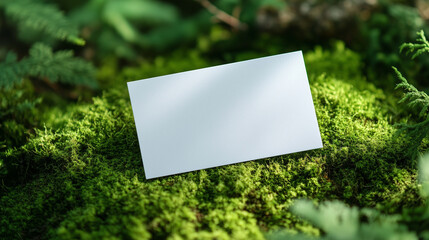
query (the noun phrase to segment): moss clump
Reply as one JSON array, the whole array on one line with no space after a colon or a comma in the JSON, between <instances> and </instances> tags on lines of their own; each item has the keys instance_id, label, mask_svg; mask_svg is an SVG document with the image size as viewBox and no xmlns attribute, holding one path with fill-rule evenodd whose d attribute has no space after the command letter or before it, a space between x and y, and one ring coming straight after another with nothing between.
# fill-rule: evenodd
<instances>
[{"instance_id":1,"label":"moss clump","mask_svg":"<svg viewBox=\"0 0 429 240\"><path fill-rule=\"evenodd\" d=\"M381 91L359 91L352 85L322 75L314 79L312 91L323 141L325 147L317 152L324 160L327 177L334 183L338 196L351 204L362 206L388 205L389 211L395 211L394 206L412 205L416 204L417 190L414 184L416 171L410 167L411 159L406 158L406 150L403 144L403 140L395 135L396 130L389 122L387 110L382 108L382 103L384 96Z\"/></svg>"},{"instance_id":2,"label":"moss clump","mask_svg":"<svg viewBox=\"0 0 429 240\"><path fill-rule=\"evenodd\" d=\"M420 204L414 184L416 171L409 169L400 140L393 137L394 129L389 122L389 113L383 105L384 93L367 83L360 75L341 75L343 66L336 73L333 66L325 66L332 74L309 71L312 91L324 145L323 149L194 172L152 180L145 180L130 103L125 87L105 92L102 97L94 98L93 104L76 107L68 117L67 123L57 130L40 130L23 146L17 149L11 149L1 155L7 173L2 176L3 185L0 196L0 236L7 238L50 238L73 239L77 238L144 239L152 238L187 239L207 238L218 239L261 239L266 231L279 228L298 230L317 235L320 231L299 219L287 210L294 199L304 197L316 200L339 198L360 206L373 206L377 204L388 209L399 203L405 205ZM326 56L313 53L308 55L307 68L322 69L315 66ZM345 49L338 48L329 53L333 58L343 56ZM138 75L140 68L126 70L122 77ZM348 73L360 73L359 64L350 64ZM152 75L150 67L145 67L142 76ZM350 60L359 63L359 57L351 53ZM204 60L197 58L198 62L205 64ZM155 74L161 70L154 69Z\"/></svg>"}]
</instances>

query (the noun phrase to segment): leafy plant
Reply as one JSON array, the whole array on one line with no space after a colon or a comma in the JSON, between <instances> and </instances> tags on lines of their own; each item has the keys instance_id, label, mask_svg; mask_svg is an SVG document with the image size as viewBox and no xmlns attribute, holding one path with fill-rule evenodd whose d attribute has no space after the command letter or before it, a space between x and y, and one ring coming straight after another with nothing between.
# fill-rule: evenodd
<instances>
[{"instance_id":1,"label":"leafy plant","mask_svg":"<svg viewBox=\"0 0 429 240\"><path fill-rule=\"evenodd\" d=\"M356 207L349 207L345 204L339 201L325 202L316 207L308 200L296 201L291 210L292 212L300 217L308 220L323 230L324 235L321 239L341 240L366 239L370 240L383 239L393 239L414 240L418 239L415 233L407 230L406 226L400 223L400 215L385 215L374 209L365 208L359 209Z\"/></svg>"},{"instance_id":2,"label":"leafy plant","mask_svg":"<svg viewBox=\"0 0 429 240\"><path fill-rule=\"evenodd\" d=\"M362 53L363 60L365 61L366 72L371 80L378 86L390 91L394 88L396 81L395 77L390 74L391 66L396 66L411 79L416 81L412 83L417 83L422 86L428 86L425 81L429 76L428 72L422 70L429 67L429 58L422 58L417 62L402 61L401 57L397 54L398 46L405 42L413 41L416 32L422 29L428 31L429 29L427 24L420 14L418 10L411 1L402 1L378 0L377 7L374 8L370 15L361 19L359 26L359 34L356 38L361 40L354 39L351 43L354 49Z\"/></svg>"},{"instance_id":3,"label":"leafy plant","mask_svg":"<svg viewBox=\"0 0 429 240\"><path fill-rule=\"evenodd\" d=\"M365 47L362 50L366 52L366 59L370 66L377 67L387 67L398 64L400 59L397 53L397 46L414 38L414 33L426 27L423 20L416 9L410 6L390 1L383 0L379 2L379 7L371 16L368 20L363 22L360 26L363 38L367 44L356 47Z\"/></svg>"},{"instance_id":4,"label":"leafy plant","mask_svg":"<svg viewBox=\"0 0 429 240\"><path fill-rule=\"evenodd\" d=\"M96 87L95 76L95 70L91 64L81 59L75 58L71 50L59 51L54 53L49 45L52 45L52 39L65 40L78 45L82 45L86 42L78 36L78 25L68 20L60 10L54 5L38 1L26 0L15 0L17 1L0 0L0 9L4 10L5 15L8 22L16 24L19 32L18 39L30 40L34 43L29 51L29 57L25 57L19 61L17 55L13 52L9 51L2 62L0 62L0 89L5 87L10 89L13 85L20 82L23 78L30 77L42 79L51 82L55 82L66 83L72 85L86 85L92 87ZM36 33L37 37L30 39L22 36L29 36L28 32L32 33Z\"/></svg>"},{"instance_id":5,"label":"leafy plant","mask_svg":"<svg viewBox=\"0 0 429 240\"><path fill-rule=\"evenodd\" d=\"M426 52L429 52L429 43L426 38L423 30L419 30L421 31L417 32L418 37L417 39L417 43L405 43L401 45L400 49L401 53L403 50L407 50L407 54L412 53L413 53L412 58L413 59L414 59L422 54Z\"/></svg>"},{"instance_id":6,"label":"leafy plant","mask_svg":"<svg viewBox=\"0 0 429 240\"><path fill-rule=\"evenodd\" d=\"M59 82L74 85L78 84L93 87L97 86L95 79L95 70L92 65L80 58L73 57L73 51L69 50L58 51L54 53L50 47L42 43L35 43L29 51L29 57L24 58L20 61L17 60L17 56L13 52L9 52L4 62L0 63L0 85L0 89L3 88L9 89L16 84L21 82L24 78L33 77L46 80L52 82Z\"/></svg>"},{"instance_id":7,"label":"leafy plant","mask_svg":"<svg viewBox=\"0 0 429 240\"><path fill-rule=\"evenodd\" d=\"M121 1L109 0L91 0L71 11L70 15L71 21L81 27L85 27L91 38L91 41L95 42L99 54L113 53L119 57L136 58L135 46L151 47L148 42L148 36L141 31L140 28L162 27L169 24L179 22L179 15L176 8L170 4L152 0L125 0Z\"/></svg>"},{"instance_id":8,"label":"leafy plant","mask_svg":"<svg viewBox=\"0 0 429 240\"><path fill-rule=\"evenodd\" d=\"M405 92L404 97L398 102L408 102L408 106L412 109L415 109L419 111L418 116L423 120L417 123L402 123L398 124L399 128L399 133L407 133L409 141L409 154L414 158L416 158L420 146L424 138L429 135L429 117L428 113L429 105L429 96L424 91L420 91L408 82L406 79L397 68L393 67L394 70L400 82L396 87L396 89L400 88ZM412 60L424 53L429 52L429 43L426 39L423 31L418 31L418 36L417 43L405 43L400 47L400 51L406 50L407 54L412 53Z\"/></svg>"},{"instance_id":9,"label":"leafy plant","mask_svg":"<svg viewBox=\"0 0 429 240\"><path fill-rule=\"evenodd\" d=\"M82 45L86 43L82 38L78 37L79 33L77 25L67 19L61 11L54 5L45 3L35 0L0 0L0 8L4 9L7 19L11 19L17 26L21 37L28 36L28 30L32 33L42 33L45 38L50 37L61 40L65 40L78 45Z\"/></svg>"},{"instance_id":10,"label":"leafy plant","mask_svg":"<svg viewBox=\"0 0 429 240\"><path fill-rule=\"evenodd\" d=\"M195 40L202 33L209 29L213 23L212 19L216 17L216 13L230 10L229 6L234 5L238 5L240 1L220 0L210 4L210 9L216 8L215 12L202 8L197 1L190 1L186 3L176 4L161 1L147 0L124 0L120 1L112 0L91 0L70 12L70 18L80 26L84 26L92 42L96 43L95 47L99 57L105 56L113 53L117 57L129 59L134 59L142 54L136 54L140 51L149 52L154 51L159 52L171 49L176 46ZM256 0L251 0L246 6L254 7ZM178 5L183 5L181 9ZM256 11L253 7L251 10Z\"/></svg>"},{"instance_id":11,"label":"leafy plant","mask_svg":"<svg viewBox=\"0 0 429 240\"><path fill-rule=\"evenodd\" d=\"M82 45L86 43L79 35L78 25L70 21L55 5L35 0L16 0L12 1L0 0L0 21L7 23L1 25L0 32L8 34L7 41L0 46L0 98L0 165L2 165L2 156L5 151L24 144L27 138L34 132L33 128L39 126L41 117L40 104L42 100L41 95L37 96L40 91L40 85L46 86L58 93L71 91L62 89L72 86L85 86L96 89L95 69L91 64L83 59L75 57L72 50L65 50L53 51L52 47L59 41L65 41L77 45ZM8 41L15 47L22 43L31 44L28 55L24 55L25 47L15 48L19 51L12 51ZM10 25L17 29L17 34L13 31L7 29Z\"/></svg>"},{"instance_id":12,"label":"leafy plant","mask_svg":"<svg viewBox=\"0 0 429 240\"><path fill-rule=\"evenodd\" d=\"M90 41L96 43L93 47L97 49L98 57L103 57L112 53L117 57L129 59L134 59L140 56L139 52L162 52L171 49L176 46L182 46L187 43L192 43L201 35L207 32L213 24L219 23L229 29L239 32L247 29L256 24L259 9L267 7L279 9L285 7L285 2L274 0L252 0L243 2L239 0L220 0L214 1L198 0L176 3L169 1L141 0L91 0L70 11L70 18L80 26L85 27L85 31L89 37Z\"/></svg>"},{"instance_id":13,"label":"leafy plant","mask_svg":"<svg viewBox=\"0 0 429 240\"><path fill-rule=\"evenodd\" d=\"M42 43L35 43L29 52L29 56L18 61L15 53L9 52L3 62L0 62L0 93L2 97L0 100L0 150L7 147L18 146L24 143L30 129L38 124L36 111L36 105L40 104L42 100L40 97L34 97L32 93L34 90L31 84L26 84L22 87L24 79L31 79L44 82L47 84L52 84L57 82L70 85L85 85L94 88L98 86L95 80L95 70L93 66L82 59L74 57L72 50L66 50L54 52L50 47Z\"/></svg>"}]
</instances>

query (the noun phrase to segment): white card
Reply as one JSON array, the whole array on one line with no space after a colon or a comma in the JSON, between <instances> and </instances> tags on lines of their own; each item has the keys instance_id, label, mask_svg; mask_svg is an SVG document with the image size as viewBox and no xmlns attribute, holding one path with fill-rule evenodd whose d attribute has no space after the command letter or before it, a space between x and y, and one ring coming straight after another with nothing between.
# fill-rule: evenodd
<instances>
[{"instance_id":1,"label":"white card","mask_svg":"<svg viewBox=\"0 0 429 240\"><path fill-rule=\"evenodd\" d=\"M147 179L214 167L308 150L322 147L322 143L305 67L302 51L289 53L255 59L130 82L128 86L145 173Z\"/></svg>"}]
</instances>

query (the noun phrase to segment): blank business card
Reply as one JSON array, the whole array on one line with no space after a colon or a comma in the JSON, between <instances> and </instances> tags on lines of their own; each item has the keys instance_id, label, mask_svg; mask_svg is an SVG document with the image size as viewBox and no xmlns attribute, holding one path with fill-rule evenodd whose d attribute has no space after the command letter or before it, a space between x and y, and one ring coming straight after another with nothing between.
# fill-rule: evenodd
<instances>
[{"instance_id":1,"label":"blank business card","mask_svg":"<svg viewBox=\"0 0 429 240\"><path fill-rule=\"evenodd\" d=\"M322 143L305 67L302 51L288 53L179 73L130 82L128 86L145 173L147 179L242 162L308 150L322 147Z\"/></svg>"}]
</instances>

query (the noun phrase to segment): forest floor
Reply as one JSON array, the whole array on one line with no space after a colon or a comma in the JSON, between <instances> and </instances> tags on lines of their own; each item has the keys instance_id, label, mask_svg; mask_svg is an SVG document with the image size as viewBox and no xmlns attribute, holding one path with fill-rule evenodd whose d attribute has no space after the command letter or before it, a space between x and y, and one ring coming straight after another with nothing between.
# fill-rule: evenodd
<instances>
[{"instance_id":1,"label":"forest floor","mask_svg":"<svg viewBox=\"0 0 429 240\"><path fill-rule=\"evenodd\" d=\"M404 136L396 135L395 123L405 120L398 116L397 99L389 92L378 88L367 80L362 73L362 63L359 55L339 44L333 50L325 51L319 48L304 54L313 98L324 147L320 149L149 180L145 179L132 111L126 86L127 81L209 66L216 64L200 56L179 56L183 62L180 66L171 63L179 59L161 60L139 67L129 67L120 71L107 61L99 70L98 79L107 86L102 96L94 98L92 103L81 103L64 109L54 108L45 115L45 128L36 131L25 145L6 154L5 161L13 163L14 178L6 179L0 199L0 236L27 239L51 238L70 239L239 239L263 239L272 231L284 229L288 231L319 235L321 230L293 214L289 208L296 199L306 198L316 202L338 199L352 206L376 208L385 213L398 213L403 207L423 205L416 182L417 170L407 153Z\"/></svg>"}]
</instances>

